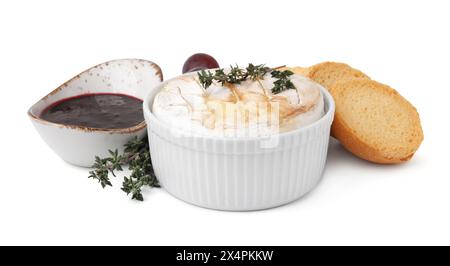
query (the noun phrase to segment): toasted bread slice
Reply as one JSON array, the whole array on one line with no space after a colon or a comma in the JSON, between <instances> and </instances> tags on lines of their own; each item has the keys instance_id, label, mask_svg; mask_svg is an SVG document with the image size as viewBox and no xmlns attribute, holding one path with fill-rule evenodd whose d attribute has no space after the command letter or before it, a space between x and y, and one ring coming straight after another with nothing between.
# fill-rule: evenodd
<instances>
[{"instance_id":1,"label":"toasted bread slice","mask_svg":"<svg viewBox=\"0 0 450 266\"><path fill-rule=\"evenodd\" d=\"M336 103L336 111L331 133L341 142L343 146L355 155L369 161L384 164L391 164L403 162L411 159L423 140L423 134L418 113L412 105L395 90L386 85L364 78L359 72L354 72L356 78L341 82L336 82L339 76L334 73L325 77L334 79L330 91ZM321 77L321 81L330 84L325 78Z\"/></svg>"},{"instance_id":2,"label":"toasted bread slice","mask_svg":"<svg viewBox=\"0 0 450 266\"><path fill-rule=\"evenodd\" d=\"M339 83L354 79L370 79L368 76L359 70L353 68L348 65L343 63L329 62L324 62L312 66L303 71L308 74L305 75L323 86L329 90L331 90L336 83Z\"/></svg>"}]
</instances>

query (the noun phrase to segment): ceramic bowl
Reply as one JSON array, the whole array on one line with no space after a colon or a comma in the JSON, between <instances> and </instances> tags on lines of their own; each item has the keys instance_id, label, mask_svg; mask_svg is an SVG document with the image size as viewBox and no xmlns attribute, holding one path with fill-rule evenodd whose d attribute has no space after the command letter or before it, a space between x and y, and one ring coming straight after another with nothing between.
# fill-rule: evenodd
<instances>
[{"instance_id":1,"label":"ceramic bowl","mask_svg":"<svg viewBox=\"0 0 450 266\"><path fill-rule=\"evenodd\" d=\"M238 138L191 135L185 134L167 123L156 118L152 112L152 108L154 97L170 80L163 83L145 97L143 109L147 125L151 156L155 173L163 188L174 196L189 203L203 207L221 210L240 211L257 210L275 207L294 201L313 189L321 179L326 160L331 125L333 121L335 106L332 96L322 87L318 85L324 98L325 110L324 116L310 125L277 135L277 144L269 148L265 143L267 139L258 137Z\"/></svg>"},{"instance_id":2,"label":"ceramic bowl","mask_svg":"<svg viewBox=\"0 0 450 266\"><path fill-rule=\"evenodd\" d=\"M46 143L64 160L74 165L86 167L92 166L95 156L108 156L108 149L123 151L123 145L135 136L142 137L146 134L146 126L145 121L133 127L117 129L103 129L53 123L40 118L41 113L49 106L64 99L84 94L99 93L117 93L129 95L141 99L163 81L161 69L154 62L138 59L121 59L107 62L97 65L77 75L51 92L36 103L29 109L28 115L36 129Z\"/></svg>"}]
</instances>

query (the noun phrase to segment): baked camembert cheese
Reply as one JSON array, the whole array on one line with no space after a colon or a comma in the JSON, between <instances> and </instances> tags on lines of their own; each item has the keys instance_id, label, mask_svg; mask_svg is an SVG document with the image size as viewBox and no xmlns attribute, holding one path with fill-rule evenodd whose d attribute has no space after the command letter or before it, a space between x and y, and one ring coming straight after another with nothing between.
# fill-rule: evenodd
<instances>
[{"instance_id":1,"label":"baked camembert cheese","mask_svg":"<svg viewBox=\"0 0 450 266\"><path fill-rule=\"evenodd\" d=\"M275 79L268 73L258 80L249 79L236 84L223 84L215 82L205 89L200 83L196 73L191 73L169 81L155 96L152 107L152 111L159 120L168 124L186 134L231 137L261 137L291 131L308 125L320 119L324 114L324 101L319 85L305 77L297 74L291 75L289 78L294 85L296 89L288 89L276 94L272 92Z\"/></svg>"}]
</instances>

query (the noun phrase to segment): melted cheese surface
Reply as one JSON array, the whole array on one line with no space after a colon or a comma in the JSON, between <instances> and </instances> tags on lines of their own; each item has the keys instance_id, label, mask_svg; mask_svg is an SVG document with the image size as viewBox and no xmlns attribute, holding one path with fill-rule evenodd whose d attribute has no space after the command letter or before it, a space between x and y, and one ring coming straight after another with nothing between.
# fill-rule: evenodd
<instances>
[{"instance_id":1,"label":"melted cheese surface","mask_svg":"<svg viewBox=\"0 0 450 266\"><path fill-rule=\"evenodd\" d=\"M324 106L323 97L318 84L300 75L295 74L289 77L296 89L289 89L274 95L271 91L275 79L268 73L260 81L247 80L239 84L228 84L224 86L214 83L206 89L200 86L196 72L168 82L155 97L152 106L152 111L159 120L175 128L180 129L186 134L196 134L214 136L237 137L256 137L272 135L293 130L310 124L321 118L324 114Z\"/></svg>"}]
</instances>

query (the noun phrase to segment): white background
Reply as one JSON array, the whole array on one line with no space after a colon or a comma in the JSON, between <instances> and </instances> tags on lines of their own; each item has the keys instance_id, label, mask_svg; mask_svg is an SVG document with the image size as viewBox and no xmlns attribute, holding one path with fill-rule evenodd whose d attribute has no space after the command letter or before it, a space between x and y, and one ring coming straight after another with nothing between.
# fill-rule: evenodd
<instances>
[{"instance_id":1,"label":"white background","mask_svg":"<svg viewBox=\"0 0 450 266\"><path fill-rule=\"evenodd\" d=\"M0 8L1 161L3 169L0 173L0 244L148 244L155 245L190 244L244 245L339 244L450 244L450 216L449 133L450 11L447 1L265 1L109 1L1 1ZM264 63L274 66L287 64L306 66L326 60L342 61L362 70L375 79L395 88L416 106L421 116L425 139L412 161L396 166L375 165L355 158L334 141L331 145L325 173L318 187L302 199L282 207L263 211L238 213L214 211L192 206L176 199L161 189L145 190L145 202L130 201L120 189L121 179L114 179L115 187L102 190L99 184L87 178L87 170L69 165L54 154L41 139L28 119L26 111L33 103L65 81L90 66L116 58L142 58L152 60L160 65L166 78L180 74L183 61L194 52L209 52L224 66L231 64Z\"/></svg>"}]
</instances>

